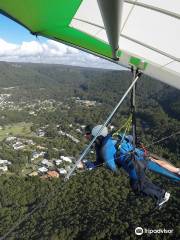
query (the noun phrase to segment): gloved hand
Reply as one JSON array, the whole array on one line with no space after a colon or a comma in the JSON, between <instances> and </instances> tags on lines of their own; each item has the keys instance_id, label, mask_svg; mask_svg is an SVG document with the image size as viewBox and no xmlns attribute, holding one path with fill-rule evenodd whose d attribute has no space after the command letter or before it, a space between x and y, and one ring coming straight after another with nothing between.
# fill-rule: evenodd
<instances>
[{"instance_id":1,"label":"gloved hand","mask_svg":"<svg viewBox=\"0 0 180 240\"><path fill-rule=\"evenodd\" d=\"M89 161L85 162L85 165L86 169L91 170L93 170L95 168L95 164L93 162Z\"/></svg>"}]
</instances>

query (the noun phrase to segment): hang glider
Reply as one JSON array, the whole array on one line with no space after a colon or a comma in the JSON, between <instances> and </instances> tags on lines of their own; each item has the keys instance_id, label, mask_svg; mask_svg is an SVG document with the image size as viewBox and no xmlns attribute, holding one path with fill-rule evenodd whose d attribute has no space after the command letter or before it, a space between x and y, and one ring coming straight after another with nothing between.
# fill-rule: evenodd
<instances>
[{"instance_id":1,"label":"hang glider","mask_svg":"<svg viewBox=\"0 0 180 240\"><path fill-rule=\"evenodd\" d=\"M180 0L165 1L157 0L91 0L43 0L0 0L0 12L10 18L27 28L32 34L47 37L101 57L126 67L133 65L139 68L142 68L144 73L175 87L180 89L180 49L179 45L180 39Z\"/></svg>"}]
</instances>

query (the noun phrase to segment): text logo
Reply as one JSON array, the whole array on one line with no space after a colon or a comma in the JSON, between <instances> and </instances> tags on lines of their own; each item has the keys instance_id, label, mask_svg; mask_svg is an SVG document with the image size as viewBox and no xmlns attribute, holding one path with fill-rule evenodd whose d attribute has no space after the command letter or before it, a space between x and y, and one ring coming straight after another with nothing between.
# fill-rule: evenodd
<instances>
[{"instance_id":1,"label":"text logo","mask_svg":"<svg viewBox=\"0 0 180 240\"><path fill-rule=\"evenodd\" d=\"M138 235L142 235L143 233L143 228L139 227L138 226L135 230L135 234Z\"/></svg>"}]
</instances>

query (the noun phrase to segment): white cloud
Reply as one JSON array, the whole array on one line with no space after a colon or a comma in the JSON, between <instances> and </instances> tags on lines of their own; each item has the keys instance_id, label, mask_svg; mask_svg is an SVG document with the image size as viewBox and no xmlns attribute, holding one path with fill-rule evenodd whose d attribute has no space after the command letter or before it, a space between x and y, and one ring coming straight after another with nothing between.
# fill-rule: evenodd
<instances>
[{"instance_id":1,"label":"white cloud","mask_svg":"<svg viewBox=\"0 0 180 240\"><path fill-rule=\"evenodd\" d=\"M23 42L20 44L15 44L7 42L0 38L0 61L19 62L47 63L65 64L89 67L109 68L112 69L121 69L121 67L107 61L99 58L93 55L86 53L74 48L65 45L52 40L48 40L44 42L37 41Z\"/></svg>"},{"instance_id":2,"label":"white cloud","mask_svg":"<svg viewBox=\"0 0 180 240\"><path fill-rule=\"evenodd\" d=\"M17 48L18 46L15 44L9 43L5 41L2 39L0 39L0 57L8 56L12 55L12 51L13 53Z\"/></svg>"},{"instance_id":3,"label":"white cloud","mask_svg":"<svg viewBox=\"0 0 180 240\"><path fill-rule=\"evenodd\" d=\"M19 47L16 52L16 53L18 56L27 57L37 56L43 53L43 45L42 45L39 43L35 41L30 41L32 42L23 42Z\"/></svg>"}]
</instances>

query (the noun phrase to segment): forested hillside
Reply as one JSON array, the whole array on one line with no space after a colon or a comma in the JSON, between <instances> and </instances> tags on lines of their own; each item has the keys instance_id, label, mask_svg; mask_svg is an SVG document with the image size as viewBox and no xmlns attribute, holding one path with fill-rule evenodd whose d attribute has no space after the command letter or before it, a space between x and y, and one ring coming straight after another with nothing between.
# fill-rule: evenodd
<instances>
[{"instance_id":1,"label":"forested hillside","mask_svg":"<svg viewBox=\"0 0 180 240\"><path fill-rule=\"evenodd\" d=\"M140 239L179 239L180 235L179 215L179 185L152 173L148 173L149 177L158 184L171 192L171 198L166 207L159 211L152 211L155 203L152 199L135 196L130 189L127 175L121 170L118 176L113 175L110 171L102 167L92 171L83 171L76 174L68 181L64 183L62 175L58 178L44 179L38 176L32 176L28 174L37 169L40 162L32 163L32 154L36 146L44 147L46 156L49 161L56 158L63 154L78 157L79 153L86 147L83 137L83 125L90 124L99 124L104 121L130 84L132 76L128 71L115 71L55 65L40 64L8 63L0 62L0 159L8 159L12 163L7 173L0 174L0 236L6 234L16 222L37 207L35 212L9 235L6 239L17 239L32 240L36 239L69 240L124 240L137 239L134 230L138 226L151 229L173 229L173 234L157 234L145 235ZM146 76L142 76L137 85L137 125L138 137L148 146L148 150L160 155L180 167L179 161L180 157L180 137L176 133L180 131L180 95L178 90ZM118 130L128 119L130 112L129 104L131 99L128 97L112 121L112 125ZM21 150L12 149L14 145L7 142L7 137L15 137L20 141L30 140L35 144L31 146L24 143L25 148ZM176 134L153 146L152 143L172 134ZM88 154L87 159L94 159L93 154ZM44 133L43 137L37 135L40 131Z\"/></svg>"}]
</instances>

